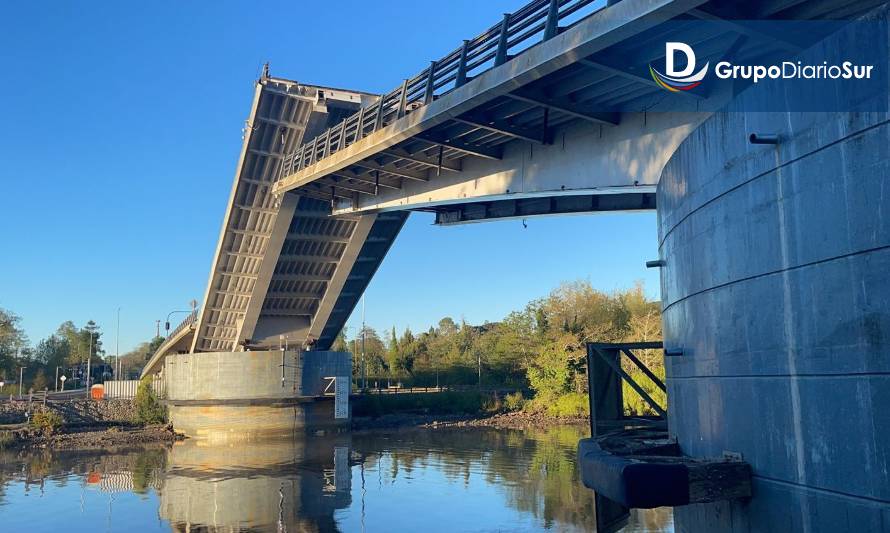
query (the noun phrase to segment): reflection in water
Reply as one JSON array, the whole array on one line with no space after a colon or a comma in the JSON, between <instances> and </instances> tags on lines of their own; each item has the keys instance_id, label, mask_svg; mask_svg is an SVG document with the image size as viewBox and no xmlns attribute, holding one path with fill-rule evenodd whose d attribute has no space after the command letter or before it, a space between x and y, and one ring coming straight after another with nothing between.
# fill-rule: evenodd
<instances>
[{"instance_id":1,"label":"reflection in water","mask_svg":"<svg viewBox=\"0 0 890 533\"><path fill-rule=\"evenodd\" d=\"M564 427L541 431L515 431L478 429L412 430L301 438L294 441L256 442L213 448L190 440L173 446L102 452L43 452L21 455L0 452L0 529L12 531L313 531L459 531L522 530L593 531L595 522L593 494L580 484L575 462L575 446L582 433L580 428ZM628 531L671 531L673 525L669 509L632 513Z\"/></svg>"}]
</instances>

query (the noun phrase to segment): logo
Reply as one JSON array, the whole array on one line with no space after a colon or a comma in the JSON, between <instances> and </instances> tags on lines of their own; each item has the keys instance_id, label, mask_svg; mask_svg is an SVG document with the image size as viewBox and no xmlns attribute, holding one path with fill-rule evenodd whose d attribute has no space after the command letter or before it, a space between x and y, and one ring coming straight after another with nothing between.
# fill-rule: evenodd
<instances>
[{"instance_id":1,"label":"logo","mask_svg":"<svg viewBox=\"0 0 890 533\"><path fill-rule=\"evenodd\" d=\"M690 45L680 42L666 42L665 49L665 73L661 73L650 64L649 68L651 76L659 86L671 92L688 91L700 85L709 68L709 61L695 74L696 61L695 54ZM683 53L686 57L686 67L680 71L675 70L675 57L677 52Z\"/></svg>"},{"instance_id":2,"label":"logo","mask_svg":"<svg viewBox=\"0 0 890 533\"><path fill-rule=\"evenodd\" d=\"M820 64L805 64L801 61L783 61L779 64L767 65L737 65L727 61L720 61L715 64L714 73L718 79L736 79L749 80L755 84L765 79L802 79L806 80L819 79L835 80L840 79L871 79L874 65L859 65L847 60L837 65L824 61ZM665 73L661 73L650 64L649 69L653 80L661 87L672 92L688 91L700 85L708 70L710 62L706 63L699 71L695 73L696 59L694 51L689 45L681 42L665 42ZM686 60L686 67L679 71L676 70L677 53L682 53Z\"/></svg>"}]
</instances>

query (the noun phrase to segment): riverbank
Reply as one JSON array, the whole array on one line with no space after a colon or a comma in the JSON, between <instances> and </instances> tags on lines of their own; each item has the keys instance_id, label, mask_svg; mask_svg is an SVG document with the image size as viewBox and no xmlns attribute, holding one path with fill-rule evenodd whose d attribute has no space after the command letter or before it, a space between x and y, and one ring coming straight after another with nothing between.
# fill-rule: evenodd
<instances>
[{"instance_id":1,"label":"riverbank","mask_svg":"<svg viewBox=\"0 0 890 533\"><path fill-rule=\"evenodd\" d=\"M112 426L108 427L90 427L68 428L55 433L49 434L30 428L0 431L0 448L9 450L32 449L75 450L109 449L114 447L161 443L170 443L186 438L168 425L133 427Z\"/></svg>"},{"instance_id":2,"label":"riverbank","mask_svg":"<svg viewBox=\"0 0 890 533\"><path fill-rule=\"evenodd\" d=\"M572 425L586 425L590 422L587 417L554 417L541 412L513 411L512 412L488 414L484 413L468 414L435 414L393 413L375 417L353 417L353 431L366 431L378 429L407 428L428 428L432 429L462 427L485 427L499 429L512 429L523 430L535 428L544 429L557 426Z\"/></svg>"},{"instance_id":3,"label":"riverbank","mask_svg":"<svg viewBox=\"0 0 890 533\"><path fill-rule=\"evenodd\" d=\"M35 402L29 405L27 401L0 401L0 448L13 450L26 448L64 450L81 449L85 450L154 443L168 443L185 438L168 425L156 425L144 426L136 422L136 409L133 401L117 399L98 401L86 399L50 401L45 404ZM59 424L51 430L34 427L30 420L39 412L46 412L58 416Z\"/></svg>"},{"instance_id":4,"label":"riverbank","mask_svg":"<svg viewBox=\"0 0 890 533\"><path fill-rule=\"evenodd\" d=\"M29 405L28 401L7 400L0 402L0 424L19 424L28 421L28 412L33 413L45 409L60 416L63 420L65 426L70 428L87 426L98 427L118 425L123 426L133 425L136 418L136 409L133 401L126 399L111 399L99 401L84 398L71 400L49 400L44 407L42 402L34 402Z\"/></svg>"}]
</instances>

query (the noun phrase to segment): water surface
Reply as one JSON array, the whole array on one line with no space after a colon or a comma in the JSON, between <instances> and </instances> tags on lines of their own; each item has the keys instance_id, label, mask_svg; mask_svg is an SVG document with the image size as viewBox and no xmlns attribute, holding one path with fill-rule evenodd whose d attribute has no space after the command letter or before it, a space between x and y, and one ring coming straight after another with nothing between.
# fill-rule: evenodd
<instances>
[{"instance_id":1,"label":"water surface","mask_svg":"<svg viewBox=\"0 0 890 533\"><path fill-rule=\"evenodd\" d=\"M431 531L594 531L594 494L579 484L574 450L584 428L560 427L536 432L474 428L386 431L303 438L285 442L258 442L227 446L208 446L189 440L171 447L149 447L91 452L37 452L22 454L0 452L0 531L64 531L77 532L124 531ZM670 510L634 511L626 531L673 531Z\"/></svg>"}]
</instances>

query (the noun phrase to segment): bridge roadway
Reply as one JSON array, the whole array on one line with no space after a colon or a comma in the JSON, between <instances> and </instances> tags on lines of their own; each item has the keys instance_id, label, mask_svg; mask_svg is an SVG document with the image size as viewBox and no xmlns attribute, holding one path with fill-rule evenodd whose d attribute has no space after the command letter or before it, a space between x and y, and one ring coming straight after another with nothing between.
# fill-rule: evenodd
<instances>
[{"instance_id":1,"label":"bridge roadway","mask_svg":"<svg viewBox=\"0 0 890 533\"><path fill-rule=\"evenodd\" d=\"M836 18L848 17L880 2L839 3L833 0L777 0L741 3L712 0L624 0L608 5L590 0L534 0L384 95L311 86L264 75L259 81L245 132L244 144L200 313L167 340L143 372L159 371L164 354L269 348L284 345L329 349L411 211L434 211L437 224L455 224L503 218L598 211L655 209L655 188L664 165L688 134L732 96L705 86L689 92L667 93L648 75L648 64L664 58L664 41L682 41L694 46L699 63L730 55L739 63L779 50L800 50L800 35L765 35L744 20ZM708 30L689 26L696 20L712 21Z\"/></svg>"}]
</instances>

